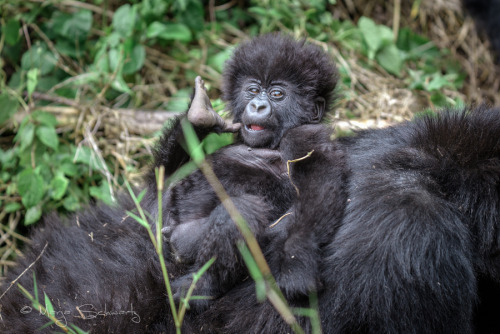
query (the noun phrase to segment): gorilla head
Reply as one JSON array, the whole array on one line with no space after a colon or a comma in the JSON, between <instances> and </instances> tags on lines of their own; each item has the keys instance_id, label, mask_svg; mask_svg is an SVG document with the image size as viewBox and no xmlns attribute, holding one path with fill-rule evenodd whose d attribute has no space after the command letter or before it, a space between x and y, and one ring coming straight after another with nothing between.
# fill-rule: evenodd
<instances>
[{"instance_id":1,"label":"gorilla head","mask_svg":"<svg viewBox=\"0 0 500 334\"><path fill-rule=\"evenodd\" d=\"M332 103L334 90L337 80L337 73L334 63L325 52L315 45L305 43L280 34L268 34L253 39L239 46L225 66L222 85L223 97L234 116L234 122L242 122L241 135L243 140L248 146L259 147L276 148L280 141L285 131L303 124L317 123L321 121L324 113Z\"/></svg>"}]
</instances>

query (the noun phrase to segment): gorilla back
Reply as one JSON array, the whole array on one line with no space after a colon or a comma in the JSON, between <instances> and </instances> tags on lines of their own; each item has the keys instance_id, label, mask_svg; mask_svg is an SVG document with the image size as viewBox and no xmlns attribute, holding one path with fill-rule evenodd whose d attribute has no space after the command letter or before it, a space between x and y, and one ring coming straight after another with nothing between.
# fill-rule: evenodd
<instances>
[{"instance_id":1,"label":"gorilla back","mask_svg":"<svg viewBox=\"0 0 500 334\"><path fill-rule=\"evenodd\" d=\"M497 316L489 308L499 310L500 300L489 295L499 297L500 277L500 110L478 108L474 110L447 111L434 115L427 115L390 128L364 131L354 136L326 142L319 136L309 142L308 149L326 153L324 146L329 145L344 152L347 176L346 185L347 197L326 196L321 188L343 181L331 177L330 170L300 168L307 160L295 163L292 180L299 189L313 180L323 180L323 187L309 188L307 196L298 196L297 201L307 200L317 194L316 200L341 201L336 208L345 204L345 214L339 219L323 220L329 214L318 205L303 206L299 217L317 217L300 221L319 231L335 228L335 233L327 242L317 245L314 254L320 268L318 291L321 324L325 333L499 333L500 327ZM241 285L234 288L216 302L206 315L207 319L214 319L215 331L234 333L276 333L290 330L268 303L258 304L255 300L253 287ZM286 238L299 243L294 247L272 247L270 264L276 256L283 259L296 257L296 253L304 248L292 229ZM308 295L290 293L291 282L303 279L304 275L288 276L288 281L283 286L293 305L308 305ZM287 151L287 147L303 147L300 127L290 131L294 134L284 137L280 150ZM287 275L290 268L279 263L271 267L276 277ZM301 319L305 328L309 328L307 319Z\"/></svg>"}]
</instances>

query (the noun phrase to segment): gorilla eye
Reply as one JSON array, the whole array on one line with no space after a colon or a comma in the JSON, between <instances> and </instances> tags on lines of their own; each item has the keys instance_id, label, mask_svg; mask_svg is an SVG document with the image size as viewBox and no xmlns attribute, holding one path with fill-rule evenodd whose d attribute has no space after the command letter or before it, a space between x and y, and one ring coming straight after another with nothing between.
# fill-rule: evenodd
<instances>
[{"instance_id":1,"label":"gorilla eye","mask_svg":"<svg viewBox=\"0 0 500 334\"><path fill-rule=\"evenodd\" d=\"M284 95L282 91L278 90L275 90L271 91L271 96L275 98L280 98L284 96L282 95Z\"/></svg>"},{"instance_id":2,"label":"gorilla eye","mask_svg":"<svg viewBox=\"0 0 500 334\"><path fill-rule=\"evenodd\" d=\"M252 87L248 89L249 92L253 94L259 94L260 92L258 88Z\"/></svg>"}]
</instances>

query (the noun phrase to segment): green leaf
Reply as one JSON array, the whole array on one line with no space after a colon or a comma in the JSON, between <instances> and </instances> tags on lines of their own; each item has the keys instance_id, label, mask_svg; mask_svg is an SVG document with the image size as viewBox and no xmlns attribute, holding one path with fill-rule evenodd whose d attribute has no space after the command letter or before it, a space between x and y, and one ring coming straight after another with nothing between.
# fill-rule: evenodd
<instances>
[{"instance_id":1,"label":"green leaf","mask_svg":"<svg viewBox=\"0 0 500 334\"><path fill-rule=\"evenodd\" d=\"M24 221L24 225L27 226L32 224L36 222L40 219L42 214L42 210L40 205L39 205L32 207L27 210Z\"/></svg>"},{"instance_id":2,"label":"green leaf","mask_svg":"<svg viewBox=\"0 0 500 334\"><path fill-rule=\"evenodd\" d=\"M13 202L5 205L4 209L6 213L9 213L17 211L21 209L21 204L17 202Z\"/></svg>"},{"instance_id":3,"label":"green leaf","mask_svg":"<svg viewBox=\"0 0 500 334\"><path fill-rule=\"evenodd\" d=\"M147 221L143 220L143 219L132 212L130 211L126 211L127 215L129 215L131 217L143 226L143 227L150 228L150 227Z\"/></svg>"},{"instance_id":4,"label":"green leaf","mask_svg":"<svg viewBox=\"0 0 500 334\"><path fill-rule=\"evenodd\" d=\"M37 44L23 54L21 61L21 66L23 70L28 71L33 68L37 68L40 69L40 75L45 75L52 71L55 67L57 60L55 56L51 52L47 50L45 44Z\"/></svg>"},{"instance_id":5,"label":"green leaf","mask_svg":"<svg viewBox=\"0 0 500 334\"><path fill-rule=\"evenodd\" d=\"M73 177L77 175L78 173L78 166L70 162L66 162L66 163L61 164L57 170L65 175Z\"/></svg>"},{"instance_id":6,"label":"green leaf","mask_svg":"<svg viewBox=\"0 0 500 334\"><path fill-rule=\"evenodd\" d=\"M358 26L368 47L369 51L376 52L381 47L382 43L382 39L379 33L377 26L373 20L363 16L358 20Z\"/></svg>"},{"instance_id":7,"label":"green leaf","mask_svg":"<svg viewBox=\"0 0 500 334\"><path fill-rule=\"evenodd\" d=\"M123 67L123 74L132 74L136 72L141 69L144 64L145 59L146 57L146 53L145 49L142 45L138 44L139 45L135 45L129 55L127 55L127 59Z\"/></svg>"},{"instance_id":8,"label":"green leaf","mask_svg":"<svg viewBox=\"0 0 500 334\"><path fill-rule=\"evenodd\" d=\"M403 64L403 60L399 51L395 45L392 44L385 47L379 52L377 53L376 58L377 62L388 72L395 75L399 76Z\"/></svg>"},{"instance_id":9,"label":"green leaf","mask_svg":"<svg viewBox=\"0 0 500 334\"><path fill-rule=\"evenodd\" d=\"M145 195L146 195L147 191L147 187L146 189L143 189L137 196L137 202L140 203Z\"/></svg>"},{"instance_id":10,"label":"green leaf","mask_svg":"<svg viewBox=\"0 0 500 334\"><path fill-rule=\"evenodd\" d=\"M108 167L103 166L101 162L100 161L90 148L86 146L82 146L77 149L75 157L73 161L83 163L90 167L93 170L98 170L105 169Z\"/></svg>"},{"instance_id":11,"label":"green leaf","mask_svg":"<svg viewBox=\"0 0 500 334\"><path fill-rule=\"evenodd\" d=\"M221 73L222 73L223 68L224 64L230 57L233 51L231 48L226 49L226 50L219 52L216 54L208 58L208 64L216 70Z\"/></svg>"},{"instance_id":12,"label":"green leaf","mask_svg":"<svg viewBox=\"0 0 500 334\"><path fill-rule=\"evenodd\" d=\"M48 313L48 314L53 315L54 313L54 309L52 304L49 298L46 294L44 291L44 293L45 307Z\"/></svg>"},{"instance_id":13,"label":"green leaf","mask_svg":"<svg viewBox=\"0 0 500 334\"><path fill-rule=\"evenodd\" d=\"M393 34L391 29L383 25L378 25L372 20L366 17L361 17L358 22L358 26L360 30L364 40L368 48L367 52L370 59L373 59L379 50L382 50L386 46L393 45L395 44Z\"/></svg>"},{"instance_id":14,"label":"green leaf","mask_svg":"<svg viewBox=\"0 0 500 334\"><path fill-rule=\"evenodd\" d=\"M17 184L19 194L21 197L23 205L27 208L30 208L38 204L42 199L44 195L45 191L45 185L43 180L41 176L36 173L29 167L19 174Z\"/></svg>"},{"instance_id":15,"label":"green leaf","mask_svg":"<svg viewBox=\"0 0 500 334\"><path fill-rule=\"evenodd\" d=\"M34 124L29 121L25 121L21 126L18 132L15 137L15 141L20 143L20 150L22 151L32 144L34 137L35 128Z\"/></svg>"},{"instance_id":16,"label":"green leaf","mask_svg":"<svg viewBox=\"0 0 500 334\"><path fill-rule=\"evenodd\" d=\"M61 36L65 37L69 40L73 42L73 44L77 42L77 40L85 40L92 26L93 19L92 14L89 10L81 10L77 12L72 14L67 14L56 11L52 18L53 22L53 30Z\"/></svg>"},{"instance_id":17,"label":"green leaf","mask_svg":"<svg viewBox=\"0 0 500 334\"><path fill-rule=\"evenodd\" d=\"M0 94L0 104L1 108L0 117L0 126L4 123L17 111L19 106L19 102L8 94L7 93L4 93Z\"/></svg>"},{"instance_id":18,"label":"green leaf","mask_svg":"<svg viewBox=\"0 0 500 334\"><path fill-rule=\"evenodd\" d=\"M192 36L191 32L187 26L183 24L179 23L168 23L166 24L158 22L154 22L148 26L146 36L149 38L157 38L167 40L178 40L184 42L188 42L192 40Z\"/></svg>"},{"instance_id":19,"label":"green leaf","mask_svg":"<svg viewBox=\"0 0 500 334\"><path fill-rule=\"evenodd\" d=\"M68 179L62 175L57 175L59 176L54 177L51 182L50 184L51 194L51 198L55 200L59 200L62 198L66 191L69 183Z\"/></svg>"},{"instance_id":20,"label":"green leaf","mask_svg":"<svg viewBox=\"0 0 500 334\"><path fill-rule=\"evenodd\" d=\"M113 16L112 23L114 30L119 33L123 37L130 37L133 31L135 23L136 11L135 7L131 7L129 4L125 4L117 9Z\"/></svg>"},{"instance_id":21,"label":"green leaf","mask_svg":"<svg viewBox=\"0 0 500 334\"><path fill-rule=\"evenodd\" d=\"M204 149L207 154L211 154L213 153L222 147L232 144L234 142L232 133L223 133L219 134L215 133L211 133L207 137L206 136L202 142L203 146Z\"/></svg>"},{"instance_id":22,"label":"green leaf","mask_svg":"<svg viewBox=\"0 0 500 334\"><path fill-rule=\"evenodd\" d=\"M176 92L171 98L166 106L167 110L176 111L183 111L187 110L189 104L191 92L191 89L182 89Z\"/></svg>"},{"instance_id":23,"label":"green leaf","mask_svg":"<svg viewBox=\"0 0 500 334\"><path fill-rule=\"evenodd\" d=\"M203 3L202 1L189 1L185 9L175 14L176 19L180 22L182 22L194 31L201 32L204 30L204 24L205 20L204 19L205 15Z\"/></svg>"},{"instance_id":24,"label":"green leaf","mask_svg":"<svg viewBox=\"0 0 500 334\"><path fill-rule=\"evenodd\" d=\"M57 121L56 117L52 114L42 111L38 110L32 113L32 118L41 124L51 127L55 127L57 125Z\"/></svg>"},{"instance_id":25,"label":"green leaf","mask_svg":"<svg viewBox=\"0 0 500 334\"><path fill-rule=\"evenodd\" d=\"M437 90L438 90L444 87L453 87L452 83L451 82L456 76L452 74L453 75L448 75L444 76L439 73L436 73L428 84L426 88L428 91Z\"/></svg>"},{"instance_id":26,"label":"green leaf","mask_svg":"<svg viewBox=\"0 0 500 334\"><path fill-rule=\"evenodd\" d=\"M36 133L37 136L44 145L49 147L55 150L57 150L59 142L59 140L56 132L54 127L51 127L43 125L38 127L37 126Z\"/></svg>"},{"instance_id":27,"label":"green leaf","mask_svg":"<svg viewBox=\"0 0 500 334\"><path fill-rule=\"evenodd\" d=\"M440 107L444 107L449 105L451 100L452 103L453 101L445 96L442 92L438 91L435 91L431 96L431 101L435 106Z\"/></svg>"},{"instance_id":28,"label":"green leaf","mask_svg":"<svg viewBox=\"0 0 500 334\"><path fill-rule=\"evenodd\" d=\"M120 52L118 49L114 48L113 48L109 50L108 55L108 62L110 70L113 72L117 69L120 64L122 57L120 56Z\"/></svg>"},{"instance_id":29,"label":"green leaf","mask_svg":"<svg viewBox=\"0 0 500 334\"><path fill-rule=\"evenodd\" d=\"M113 204L114 200L111 194L110 190L110 186L108 182L104 180L99 187L95 186L89 187L90 195L93 197L100 200L109 205Z\"/></svg>"},{"instance_id":30,"label":"green leaf","mask_svg":"<svg viewBox=\"0 0 500 334\"><path fill-rule=\"evenodd\" d=\"M66 210L71 211L75 211L79 209L80 208L80 204L77 197L73 196L67 196L63 201L63 205Z\"/></svg>"},{"instance_id":31,"label":"green leaf","mask_svg":"<svg viewBox=\"0 0 500 334\"><path fill-rule=\"evenodd\" d=\"M112 81L111 86L111 87L120 92L125 93L132 94L132 92L126 83L122 76L118 76Z\"/></svg>"},{"instance_id":32,"label":"green leaf","mask_svg":"<svg viewBox=\"0 0 500 334\"><path fill-rule=\"evenodd\" d=\"M38 81L38 77L40 70L37 68L33 68L29 70L27 74L27 91L30 98L35 89L37 85Z\"/></svg>"},{"instance_id":33,"label":"green leaf","mask_svg":"<svg viewBox=\"0 0 500 334\"><path fill-rule=\"evenodd\" d=\"M12 19L8 21L6 25L2 27L2 31L5 37L5 42L9 45L15 45L19 40L21 36L20 33L20 24L19 20L13 19Z\"/></svg>"}]
</instances>

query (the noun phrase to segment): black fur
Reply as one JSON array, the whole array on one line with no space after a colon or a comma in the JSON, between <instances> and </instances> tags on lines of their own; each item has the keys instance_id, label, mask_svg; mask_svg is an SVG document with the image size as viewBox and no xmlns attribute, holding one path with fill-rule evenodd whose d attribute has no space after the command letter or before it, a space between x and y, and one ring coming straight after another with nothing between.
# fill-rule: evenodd
<instances>
[{"instance_id":1,"label":"black fur","mask_svg":"<svg viewBox=\"0 0 500 334\"><path fill-rule=\"evenodd\" d=\"M354 137L331 141L317 135L311 136L311 126L294 129L282 140L281 150L299 152L315 150L308 165L307 159L297 163L291 178L298 187L307 189L296 201L308 203L301 212L296 205L294 222L288 227L284 245L279 235L269 247L269 260L279 283L294 306L308 306L308 298L302 287L311 287L312 278L316 279L322 330L329 333L499 333L498 311L500 303L498 292L500 281L499 243L500 177L500 110L479 108L469 111L445 111L437 115L429 115L391 128L365 131ZM212 305L200 321L211 323L213 332L236 333L283 333L291 330L268 303L257 304L251 284L243 284L235 287ZM298 254L302 259L309 258L308 266L313 275L301 272L303 265L293 266L286 264ZM311 326L306 318L298 319L307 330ZM334 215L345 203L345 213ZM307 239L307 233L315 233L313 241ZM345 183L345 189L333 187ZM280 279L284 274L287 278L284 283ZM294 230L294 224L304 227ZM324 236L322 244L315 242ZM322 186L314 184L322 179ZM291 295L290 290L300 292Z\"/></svg>"},{"instance_id":2,"label":"black fur","mask_svg":"<svg viewBox=\"0 0 500 334\"><path fill-rule=\"evenodd\" d=\"M463 0L464 6L474 17L479 27L485 30L496 53L497 59L500 55L500 0Z\"/></svg>"}]
</instances>

